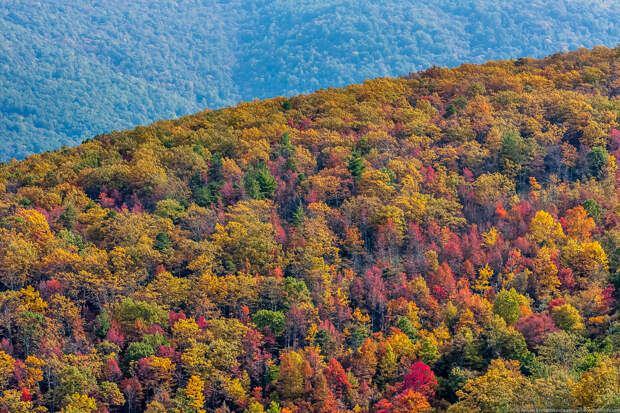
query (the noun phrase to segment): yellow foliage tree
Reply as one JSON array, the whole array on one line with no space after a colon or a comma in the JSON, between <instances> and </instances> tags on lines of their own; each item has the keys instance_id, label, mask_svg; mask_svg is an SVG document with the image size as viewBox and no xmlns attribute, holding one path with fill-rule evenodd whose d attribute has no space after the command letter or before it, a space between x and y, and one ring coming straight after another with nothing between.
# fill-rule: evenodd
<instances>
[{"instance_id":1,"label":"yellow foliage tree","mask_svg":"<svg viewBox=\"0 0 620 413\"><path fill-rule=\"evenodd\" d=\"M92 398L82 394L75 393L67 398L67 404L62 410L61 408L61 413L90 413L96 410L97 406L96 401Z\"/></svg>"},{"instance_id":2,"label":"yellow foliage tree","mask_svg":"<svg viewBox=\"0 0 620 413\"><path fill-rule=\"evenodd\" d=\"M556 325L563 330L569 332L574 331L578 331L582 330L584 326L582 322L582 318L578 310L569 304L564 304L559 306L554 307L552 311L552 317Z\"/></svg>"},{"instance_id":3,"label":"yellow foliage tree","mask_svg":"<svg viewBox=\"0 0 620 413\"><path fill-rule=\"evenodd\" d=\"M472 288L479 293L483 293L487 291L491 288L489 281L494 273L492 269L486 264L483 268L479 269L479 274L475 281L475 282Z\"/></svg>"},{"instance_id":4,"label":"yellow foliage tree","mask_svg":"<svg viewBox=\"0 0 620 413\"><path fill-rule=\"evenodd\" d=\"M190 402L190 405L195 409L196 413L205 413L204 404L205 404L204 391L205 382L198 377L199 376L192 375L189 380L185 389L185 393Z\"/></svg>"},{"instance_id":5,"label":"yellow foliage tree","mask_svg":"<svg viewBox=\"0 0 620 413\"><path fill-rule=\"evenodd\" d=\"M8 354L3 351L0 351L0 389L6 389L10 378L13 373L15 366L15 360Z\"/></svg>"},{"instance_id":6,"label":"yellow foliage tree","mask_svg":"<svg viewBox=\"0 0 620 413\"><path fill-rule=\"evenodd\" d=\"M483 375L468 381L461 390L456 393L460 401L448 409L448 413L503 412L515 412L527 407L531 400L532 390L531 384L527 378L523 376L519 370L519 363L515 361L507 361L500 359L492 360L487 372Z\"/></svg>"},{"instance_id":7,"label":"yellow foliage tree","mask_svg":"<svg viewBox=\"0 0 620 413\"><path fill-rule=\"evenodd\" d=\"M486 247L494 246L498 239L499 234L498 230L494 227L490 227L492 228L487 232L481 234L482 240L482 245Z\"/></svg>"},{"instance_id":8,"label":"yellow foliage tree","mask_svg":"<svg viewBox=\"0 0 620 413\"><path fill-rule=\"evenodd\" d=\"M546 244L553 248L556 244L556 242L564 238L564 233L560 224L547 212L543 210L539 210L535 215L530 222L530 231L528 235L531 240L537 244Z\"/></svg>"},{"instance_id":9,"label":"yellow foliage tree","mask_svg":"<svg viewBox=\"0 0 620 413\"><path fill-rule=\"evenodd\" d=\"M581 409L594 409L617 408L620 404L620 368L618 360L603 360L583 374L579 382L576 383L572 389L573 407Z\"/></svg>"}]
</instances>

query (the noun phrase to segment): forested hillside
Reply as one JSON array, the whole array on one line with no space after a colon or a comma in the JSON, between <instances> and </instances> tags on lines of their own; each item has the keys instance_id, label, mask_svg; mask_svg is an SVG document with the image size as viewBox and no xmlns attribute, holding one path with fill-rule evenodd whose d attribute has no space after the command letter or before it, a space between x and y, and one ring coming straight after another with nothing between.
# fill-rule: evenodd
<instances>
[{"instance_id":1,"label":"forested hillside","mask_svg":"<svg viewBox=\"0 0 620 413\"><path fill-rule=\"evenodd\" d=\"M209 108L219 108L245 100L306 93L328 86L342 86L374 77L404 75L436 65L448 65L525 56L540 57L555 52L599 45L616 46L620 11L616 0L555 0L551 1L477 0L472 2L434 1L309 0L305 1L173 0L75 0L0 0L0 161L76 143L100 133L146 124L161 118L173 118Z\"/></svg>"},{"instance_id":2,"label":"forested hillside","mask_svg":"<svg viewBox=\"0 0 620 413\"><path fill-rule=\"evenodd\" d=\"M437 67L399 79L381 78L340 89L333 88L306 95L252 102L125 131L103 134L76 147L32 156L0 166L0 411L13 412L333 412L515 412L524 409L617 409L620 405L619 230L620 49L594 48L545 58L470 64L453 69Z\"/></svg>"}]
</instances>

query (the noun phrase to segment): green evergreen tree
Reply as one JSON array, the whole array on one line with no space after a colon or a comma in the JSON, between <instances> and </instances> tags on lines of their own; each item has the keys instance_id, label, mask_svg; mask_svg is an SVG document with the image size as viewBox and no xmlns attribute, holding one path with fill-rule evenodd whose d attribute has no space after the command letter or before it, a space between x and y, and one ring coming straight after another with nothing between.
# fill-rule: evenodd
<instances>
[{"instance_id":1,"label":"green evergreen tree","mask_svg":"<svg viewBox=\"0 0 620 413\"><path fill-rule=\"evenodd\" d=\"M444 116L446 118L448 118L456 114L457 113L457 109L455 105L454 104L450 104L446 109Z\"/></svg>"},{"instance_id":2,"label":"green evergreen tree","mask_svg":"<svg viewBox=\"0 0 620 413\"><path fill-rule=\"evenodd\" d=\"M353 177L357 180L359 180L361 176L365 169L365 165L364 160L359 151L353 151L350 158L348 160L347 168Z\"/></svg>"},{"instance_id":3,"label":"green evergreen tree","mask_svg":"<svg viewBox=\"0 0 620 413\"><path fill-rule=\"evenodd\" d=\"M244 180L244 185L248 196L253 199L264 199L273 196L277 187L277 182L268 169L263 165L258 168L251 171L246 174Z\"/></svg>"},{"instance_id":4,"label":"green evergreen tree","mask_svg":"<svg viewBox=\"0 0 620 413\"><path fill-rule=\"evenodd\" d=\"M603 210L595 200L590 198L583 202L582 206L586 211L590 217L594 219L596 222L600 222L600 218L601 218L603 214Z\"/></svg>"},{"instance_id":5,"label":"green evergreen tree","mask_svg":"<svg viewBox=\"0 0 620 413\"><path fill-rule=\"evenodd\" d=\"M281 137L280 139L279 148L280 154L285 158L287 158L292 154L294 150L294 146L291 144L290 140L290 136L288 133L284 133Z\"/></svg>"},{"instance_id":6,"label":"green evergreen tree","mask_svg":"<svg viewBox=\"0 0 620 413\"><path fill-rule=\"evenodd\" d=\"M161 232L156 235L155 240L153 247L155 250L162 251L170 249L171 245L170 243L170 239L169 235L163 232Z\"/></svg>"},{"instance_id":7,"label":"green evergreen tree","mask_svg":"<svg viewBox=\"0 0 620 413\"><path fill-rule=\"evenodd\" d=\"M262 197L272 197L277 187L276 181L269 171L265 168L258 171L257 180L259 184L260 190Z\"/></svg>"},{"instance_id":8,"label":"green evergreen tree","mask_svg":"<svg viewBox=\"0 0 620 413\"><path fill-rule=\"evenodd\" d=\"M593 176L599 176L603 170L609 159L609 155L606 149L602 147L595 147L590 150L587 157L588 159L588 164L591 172Z\"/></svg>"},{"instance_id":9,"label":"green evergreen tree","mask_svg":"<svg viewBox=\"0 0 620 413\"><path fill-rule=\"evenodd\" d=\"M293 216L293 225L296 227L302 224L305 218L305 211L301 203L301 201Z\"/></svg>"}]
</instances>

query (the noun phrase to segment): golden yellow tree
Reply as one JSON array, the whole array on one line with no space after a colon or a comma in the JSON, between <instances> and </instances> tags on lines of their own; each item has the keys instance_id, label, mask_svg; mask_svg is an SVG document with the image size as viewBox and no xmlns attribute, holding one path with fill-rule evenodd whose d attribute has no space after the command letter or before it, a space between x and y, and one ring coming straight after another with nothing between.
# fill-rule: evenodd
<instances>
[{"instance_id":1,"label":"golden yellow tree","mask_svg":"<svg viewBox=\"0 0 620 413\"><path fill-rule=\"evenodd\" d=\"M205 413L204 404L205 404L204 391L205 382L198 377L199 376L192 375L189 380L185 390L186 397L189 399L191 406L195 409L196 413Z\"/></svg>"}]
</instances>

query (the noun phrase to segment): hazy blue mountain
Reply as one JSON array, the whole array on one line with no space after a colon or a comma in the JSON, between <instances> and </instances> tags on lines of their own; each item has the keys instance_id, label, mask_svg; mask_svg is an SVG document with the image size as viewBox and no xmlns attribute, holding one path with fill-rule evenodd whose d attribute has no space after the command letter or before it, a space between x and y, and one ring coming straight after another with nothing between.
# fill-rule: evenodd
<instances>
[{"instance_id":1,"label":"hazy blue mountain","mask_svg":"<svg viewBox=\"0 0 620 413\"><path fill-rule=\"evenodd\" d=\"M405 74L436 64L447 65L524 56L539 57L550 53L597 45L614 46L620 39L620 8L617 0L471 0L401 1L341 0L277 1L251 0L96 0L0 0L0 161L78 142L95 134L195 112L207 107L216 108L255 98L306 93L319 88L355 83L371 77Z\"/></svg>"}]
</instances>

